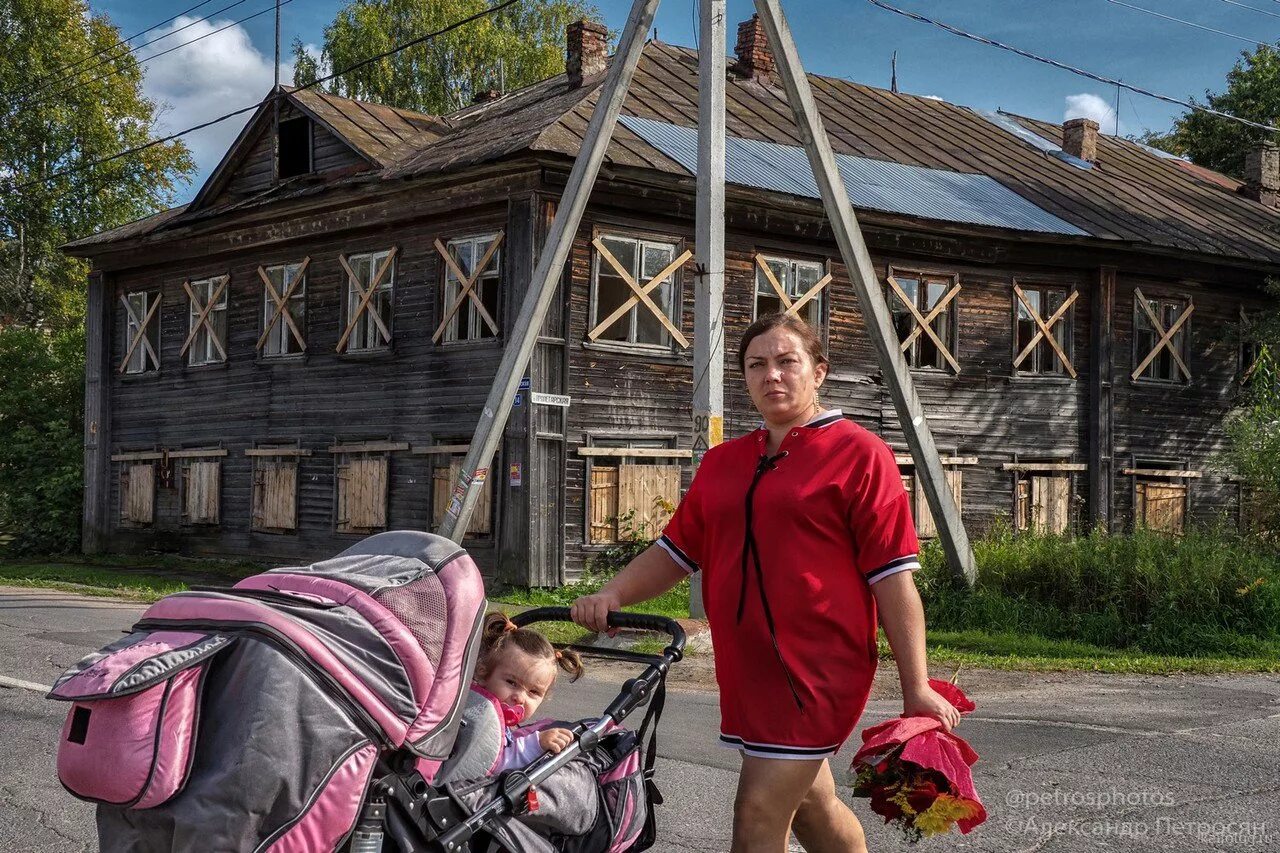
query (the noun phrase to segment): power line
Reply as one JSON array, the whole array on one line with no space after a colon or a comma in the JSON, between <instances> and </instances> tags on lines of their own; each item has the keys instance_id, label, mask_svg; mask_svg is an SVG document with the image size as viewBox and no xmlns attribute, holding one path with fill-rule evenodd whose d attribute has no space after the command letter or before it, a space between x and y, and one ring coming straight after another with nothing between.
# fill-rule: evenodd
<instances>
[{"instance_id":1,"label":"power line","mask_svg":"<svg viewBox=\"0 0 1280 853\"><path fill-rule=\"evenodd\" d=\"M199 124L106 157L83 163L78 163L14 186L13 191L17 192L62 176L92 168L147 150L260 108L263 101L227 113ZM293 92L306 90L372 64L407 49L431 40L487 16L493 15L525 0L506 0L493 6L447 25L440 29L408 41L301 86L294 87ZM283 93L273 91L272 98L280 99Z\"/></svg>"},{"instance_id":2,"label":"power line","mask_svg":"<svg viewBox=\"0 0 1280 853\"><path fill-rule=\"evenodd\" d=\"M1280 18L1280 14L1257 8L1235 0L1222 0L1222 2L1260 13L1271 17Z\"/></svg>"},{"instance_id":3,"label":"power line","mask_svg":"<svg viewBox=\"0 0 1280 853\"><path fill-rule=\"evenodd\" d=\"M196 19L170 32L132 48L130 50L109 58L95 65L54 81L50 86L36 88L21 96L24 99L31 97L38 99L54 86L92 72L118 61L145 47L168 38L199 23L207 21L215 15L242 4L248 0L234 0L236 1L204 17ZM157 57L162 56L188 44L193 43L235 25L259 16L265 12L259 12L226 25L218 30L197 37L165 50L138 60L136 65L141 65ZM102 80L120 73L120 69L113 69L105 74L88 80L77 80L70 85L56 91L53 95L60 95L80 85L85 85Z\"/></svg>"},{"instance_id":4,"label":"power line","mask_svg":"<svg viewBox=\"0 0 1280 853\"><path fill-rule=\"evenodd\" d=\"M1117 0L1107 0L1109 3L1138 11L1156 17L1181 24L1201 30L1238 40L1255 46L1269 44L1266 40L1261 40L1239 35L1175 17Z\"/></svg>"},{"instance_id":5,"label":"power line","mask_svg":"<svg viewBox=\"0 0 1280 853\"><path fill-rule=\"evenodd\" d=\"M126 45L134 39L173 21L213 1L211 0L202 0L199 3L167 19L122 39L111 46L95 53L53 70L42 75L34 81L32 90L39 87L44 81L54 76Z\"/></svg>"},{"instance_id":6,"label":"power line","mask_svg":"<svg viewBox=\"0 0 1280 853\"><path fill-rule=\"evenodd\" d=\"M1157 93L1108 77L1096 74L1059 61L1043 57L1013 46L962 30L954 26L890 5L882 0L866 0L871 4L904 17L931 25L958 36L1007 51L1026 58L1064 70L1107 85L1118 86L1141 95L1196 111L1203 112L1259 129L1280 134L1280 127L1259 123L1192 102Z\"/></svg>"}]
</instances>

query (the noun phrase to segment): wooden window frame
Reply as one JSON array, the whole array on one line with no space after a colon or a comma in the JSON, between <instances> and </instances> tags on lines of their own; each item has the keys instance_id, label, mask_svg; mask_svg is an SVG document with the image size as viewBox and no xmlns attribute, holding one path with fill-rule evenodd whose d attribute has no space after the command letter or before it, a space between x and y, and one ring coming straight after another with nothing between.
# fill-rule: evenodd
<instances>
[{"instance_id":1,"label":"wooden window frame","mask_svg":"<svg viewBox=\"0 0 1280 853\"><path fill-rule=\"evenodd\" d=\"M886 304L898 335L899 346L910 369L914 371L958 375L961 371L959 356L959 298L962 288L958 273L933 273L918 269L890 266L886 283ZM944 365L920 365L921 341L925 338L933 339L939 332L930 325L931 332L925 330L920 321L929 318L938 306L921 308L921 292L927 305L928 284L946 282L943 295L939 301L943 308L947 338L933 341ZM924 285L917 293L915 303L906 312L894 310L895 301L903 301L895 289L898 278L910 278ZM896 326L896 316L905 313L912 321L912 327L905 340Z\"/></svg>"},{"instance_id":2,"label":"wooden window frame","mask_svg":"<svg viewBox=\"0 0 1280 853\"><path fill-rule=\"evenodd\" d=\"M119 509L118 522L120 527L128 529L146 529L155 525L155 502L157 486L156 460L151 459L146 460L121 460L119 479L119 494L118 499ZM136 520L129 514L132 476L135 468L139 469L146 468L150 470L150 518L145 521ZM154 454L158 458L160 454Z\"/></svg>"},{"instance_id":3,"label":"wooden window frame","mask_svg":"<svg viewBox=\"0 0 1280 853\"><path fill-rule=\"evenodd\" d=\"M299 498L301 459L311 455L311 451L302 449L296 444L288 444L263 444L245 451L245 455L251 459L252 480L250 512L250 528L252 532L276 535L296 534L301 522ZM268 526L262 519L266 517L263 505L267 496L266 469L268 465L287 465L292 467L294 480L291 501L292 526Z\"/></svg>"},{"instance_id":4,"label":"wooden window frame","mask_svg":"<svg viewBox=\"0 0 1280 853\"><path fill-rule=\"evenodd\" d=\"M1191 296L1157 294L1153 297L1145 295L1140 288L1135 287L1134 292L1131 358L1134 366L1129 378L1136 384L1147 384L1171 386L1189 385L1193 377L1189 364L1191 349L1191 331L1189 321L1196 307ZM1166 349L1171 355L1174 378L1149 376L1148 372L1158 363L1161 351ZM1138 344L1140 323L1146 325L1153 339L1153 350L1140 353ZM1177 316L1166 328L1160 319L1164 308L1172 308ZM1150 309L1153 301L1157 306L1150 312L1156 315L1157 322L1153 322L1143 307Z\"/></svg>"},{"instance_id":5,"label":"wooden window frame","mask_svg":"<svg viewBox=\"0 0 1280 853\"><path fill-rule=\"evenodd\" d=\"M431 465L431 501L430 510L433 529L439 529L458 485L454 472L459 470L470 447L468 438L457 439L442 439L432 446L414 448L414 455L430 454L432 458ZM501 490L496 487L493 472L503 470L499 452L494 458L482 484L482 493L469 521L464 537L465 542L475 545L489 544L494 541L498 527L498 506L497 495ZM439 488L442 472L448 485L446 491Z\"/></svg>"},{"instance_id":6,"label":"wooden window frame","mask_svg":"<svg viewBox=\"0 0 1280 853\"><path fill-rule=\"evenodd\" d=\"M1150 460L1132 457L1131 467L1123 468L1120 473L1132 478L1132 528L1136 530L1143 526L1146 513L1143 509L1146 499L1144 485L1176 486L1182 490L1181 531L1164 531L1160 528L1148 528L1160 532L1168 532L1178 536L1185 534L1190 519L1191 501L1191 483L1202 476L1201 471L1189 469L1185 464L1167 459Z\"/></svg>"},{"instance_id":7,"label":"wooden window frame","mask_svg":"<svg viewBox=\"0 0 1280 853\"><path fill-rule=\"evenodd\" d=\"M1071 285L1037 281L1026 282L1015 281L1013 285L1013 369L1016 376L1028 377L1065 378L1078 379L1075 364L1075 304L1081 291ZM1034 292L1041 311L1045 310L1046 296L1049 292L1061 295L1063 300L1053 312L1046 316L1028 304ZM1035 328L1031 342L1024 346L1021 341L1021 327L1024 312L1030 315L1026 318ZM1065 331L1061 342L1054 336L1051 343L1044 330L1056 331L1060 327ZM1048 360L1048 369L1044 364Z\"/></svg>"},{"instance_id":8,"label":"wooden window frame","mask_svg":"<svg viewBox=\"0 0 1280 853\"><path fill-rule=\"evenodd\" d=\"M816 259L757 252L753 260L753 276L752 320L760 319L759 302L762 295L778 300L781 311L798 316L805 320L825 339L829 311L827 290L833 279L827 259ZM802 292L799 286L799 270L801 266L817 268L818 276L814 283ZM769 266L770 262L787 265L788 274L786 283L776 282L776 274L771 278L765 271L774 272ZM814 305L813 311L818 319L816 323L801 315L810 304ZM792 293L792 283L797 285ZM775 284L781 289L781 293L775 288Z\"/></svg>"},{"instance_id":9,"label":"wooden window frame","mask_svg":"<svg viewBox=\"0 0 1280 853\"><path fill-rule=\"evenodd\" d=\"M277 129L275 156L273 158L273 178L277 183L281 181L312 174L315 172L315 122L306 114L280 119L280 125L290 122L305 122L307 130L307 167L305 171L301 171L287 176L282 176L280 166L281 158L280 143Z\"/></svg>"},{"instance_id":10,"label":"wooden window frame","mask_svg":"<svg viewBox=\"0 0 1280 853\"><path fill-rule=\"evenodd\" d=\"M1013 472L1013 506L1012 515L1013 527L1016 532L1030 532L1038 534L1069 535L1074 533L1078 526L1076 474L1087 471L1087 465L1060 459L1058 460L1024 461L1003 465L1004 469ZM1035 496L1037 480L1060 480L1066 483L1066 503L1062 514L1064 523L1062 530L1049 530L1046 524L1037 529L1033 500ZM1028 513L1023 512L1024 486Z\"/></svg>"},{"instance_id":11,"label":"wooden window frame","mask_svg":"<svg viewBox=\"0 0 1280 853\"><path fill-rule=\"evenodd\" d=\"M682 239L621 229L596 229L591 242L591 269L587 333L587 345L628 351L670 354L677 345L687 348L691 345L682 332L683 308L683 294L681 268L692 256ZM671 259L666 276L647 278L632 271L633 291L623 303L628 309L606 326L604 322L612 315L600 316L599 281L602 267L610 262L602 255L599 246L606 240L628 241L636 243L637 257L643 271L643 249L647 246L671 248ZM650 311L657 318L660 313L652 310L644 300L652 302L651 291L661 288L667 280L671 289L670 309L667 314L662 333L663 340L653 343L635 341L639 310ZM622 321L625 316L629 325L626 341L600 339L604 333ZM638 299L634 289L637 285L645 294L644 299Z\"/></svg>"},{"instance_id":12,"label":"wooden window frame","mask_svg":"<svg viewBox=\"0 0 1280 853\"><path fill-rule=\"evenodd\" d=\"M389 529L390 519L391 452L383 450L353 448L330 449L334 456L334 531L341 535L368 535ZM344 515L345 505L350 502L350 497L344 490L343 470L349 470L356 461L363 463L371 460L380 461L383 465L383 487L378 512L381 516L381 524L359 525L351 523L349 508Z\"/></svg>"},{"instance_id":13,"label":"wooden window frame","mask_svg":"<svg viewBox=\"0 0 1280 853\"><path fill-rule=\"evenodd\" d=\"M913 524L920 539L938 538L939 533L926 497L920 487L920 478L913 459L908 455L896 455L896 461L910 499ZM952 490L958 511L963 512L963 471L965 466L976 465L978 460L974 457L958 456L942 457L944 473ZM905 481L908 476L913 480L908 488Z\"/></svg>"},{"instance_id":14,"label":"wooden window frame","mask_svg":"<svg viewBox=\"0 0 1280 853\"><path fill-rule=\"evenodd\" d=\"M125 354L118 369L118 373L134 376L157 372L160 368L161 330L161 315L162 291L158 289L129 291L120 297L125 313L123 327L125 334ZM136 310L131 301L136 297L141 297L144 303L140 312ZM140 366L135 369L133 363L136 355ZM154 327L154 342L151 334Z\"/></svg>"},{"instance_id":15,"label":"wooden window frame","mask_svg":"<svg viewBox=\"0 0 1280 853\"><path fill-rule=\"evenodd\" d=\"M682 477L676 504L683 498L683 460L692 457L691 451L677 448L677 435L670 433L629 435L611 434L588 434L586 444L579 448L579 454L585 458L583 496L583 547L589 550L607 550L626 540L619 539L617 503L615 495L614 514L610 519L614 538L607 541L594 541L592 528L601 526L592 522L592 482L597 468L616 468L622 465L664 465L675 461L675 466L681 468ZM636 450L649 452L640 454L612 453L606 456L593 451L616 451ZM661 530L652 531L656 539Z\"/></svg>"},{"instance_id":16,"label":"wooden window frame","mask_svg":"<svg viewBox=\"0 0 1280 853\"><path fill-rule=\"evenodd\" d=\"M1237 380L1240 387L1248 387L1268 350L1268 346L1251 335L1257 321L1257 317L1248 313L1242 305L1239 310L1240 321L1239 332L1240 336L1238 358Z\"/></svg>"},{"instance_id":17,"label":"wooden window frame","mask_svg":"<svg viewBox=\"0 0 1280 853\"><path fill-rule=\"evenodd\" d=\"M188 367L200 367L222 364L228 361L229 317L229 275L223 275L185 281L183 287L188 299L188 335L180 355L186 355ZM220 319L222 327L220 335L217 326Z\"/></svg>"},{"instance_id":18,"label":"wooden window frame","mask_svg":"<svg viewBox=\"0 0 1280 853\"><path fill-rule=\"evenodd\" d=\"M386 352L392 348L394 340L395 298L395 285L398 269L398 246L389 249L346 254L338 257L346 278L343 294L341 315L344 330L335 349L338 353L358 354ZM356 263L369 262L369 280L362 280L355 272ZM385 322L379 310L384 303L387 307ZM368 340L378 340L373 345Z\"/></svg>"},{"instance_id":19,"label":"wooden window frame","mask_svg":"<svg viewBox=\"0 0 1280 853\"><path fill-rule=\"evenodd\" d=\"M261 358L272 360L295 359L306 354L307 278L310 256L299 262L289 262L258 267L258 274L263 284L262 330L257 343L257 349ZM279 287L272 279L272 273L280 271ZM288 351L295 341L298 351Z\"/></svg>"},{"instance_id":20,"label":"wooden window frame","mask_svg":"<svg viewBox=\"0 0 1280 853\"><path fill-rule=\"evenodd\" d=\"M226 451L211 450L207 456L196 455L199 451L184 451L184 455L179 458L178 501L180 509L182 525L188 527L200 527L207 528L220 526L222 522L221 514L223 485L223 469L221 457ZM212 517L203 517L193 520L189 501L191 496L190 489L193 468L198 465L213 466L216 493Z\"/></svg>"},{"instance_id":21,"label":"wooden window frame","mask_svg":"<svg viewBox=\"0 0 1280 853\"><path fill-rule=\"evenodd\" d=\"M434 245L441 259L441 320L431 339L436 343L450 344L501 339L503 281L502 270L504 231L499 230L451 239L446 244L437 239ZM488 284L493 286L495 298L492 312L485 306L482 288ZM456 252L463 246L470 250L469 262L465 265ZM466 311L468 335L460 338L461 317ZM483 254L478 252L479 247L488 244Z\"/></svg>"}]
</instances>

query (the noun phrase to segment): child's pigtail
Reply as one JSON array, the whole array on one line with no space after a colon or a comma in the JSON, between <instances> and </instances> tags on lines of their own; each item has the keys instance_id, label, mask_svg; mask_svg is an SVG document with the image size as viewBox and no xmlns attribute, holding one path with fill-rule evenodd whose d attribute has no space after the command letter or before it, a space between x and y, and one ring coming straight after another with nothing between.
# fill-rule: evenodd
<instances>
[{"instance_id":1,"label":"child's pigtail","mask_svg":"<svg viewBox=\"0 0 1280 853\"><path fill-rule=\"evenodd\" d=\"M559 668L571 676L569 681L573 682L579 679L584 673L584 667L580 656L577 652L567 649L555 651L556 664Z\"/></svg>"},{"instance_id":2,"label":"child's pigtail","mask_svg":"<svg viewBox=\"0 0 1280 853\"><path fill-rule=\"evenodd\" d=\"M477 667L477 674L483 677L489 670L489 661L500 648L511 631L517 628L505 613L495 611L486 615L481 634L481 644Z\"/></svg>"}]
</instances>

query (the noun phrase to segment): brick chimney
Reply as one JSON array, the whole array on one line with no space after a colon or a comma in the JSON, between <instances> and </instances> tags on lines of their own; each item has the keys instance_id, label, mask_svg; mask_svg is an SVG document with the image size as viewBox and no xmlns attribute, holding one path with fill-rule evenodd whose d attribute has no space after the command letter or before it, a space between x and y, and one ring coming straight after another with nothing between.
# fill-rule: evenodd
<instances>
[{"instance_id":1,"label":"brick chimney","mask_svg":"<svg viewBox=\"0 0 1280 853\"><path fill-rule=\"evenodd\" d=\"M1076 118L1066 121L1063 125L1063 151L1077 158L1090 162L1097 162L1097 141L1099 126L1098 122L1085 118Z\"/></svg>"},{"instance_id":2,"label":"brick chimney","mask_svg":"<svg viewBox=\"0 0 1280 853\"><path fill-rule=\"evenodd\" d=\"M1270 207L1280 206L1280 149L1274 142L1263 142L1257 144L1246 153L1245 174L1245 183L1240 189L1241 193Z\"/></svg>"},{"instance_id":3,"label":"brick chimney","mask_svg":"<svg viewBox=\"0 0 1280 853\"><path fill-rule=\"evenodd\" d=\"M753 15L750 19L739 23L735 50L736 60L731 70L739 76L753 80L766 82L776 74L777 66L768 44L767 36L758 15Z\"/></svg>"},{"instance_id":4,"label":"brick chimney","mask_svg":"<svg viewBox=\"0 0 1280 853\"><path fill-rule=\"evenodd\" d=\"M605 71L607 67L607 42L608 30L603 24L585 19L567 25L566 68L570 86L576 88L581 86L585 78L589 78Z\"/></svg>"}]
</instances>

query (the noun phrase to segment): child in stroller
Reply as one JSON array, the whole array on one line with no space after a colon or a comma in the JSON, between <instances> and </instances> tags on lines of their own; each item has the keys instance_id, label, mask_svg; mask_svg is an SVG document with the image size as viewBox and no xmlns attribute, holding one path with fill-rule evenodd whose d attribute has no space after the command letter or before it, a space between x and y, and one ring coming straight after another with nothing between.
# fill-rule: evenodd
<instances>
[{"instance_id":1,"label":"child in stroller","mask_svg":"<svg viewBox=\"0 0 1280 853\"><path fill-rule=\"evenodd\" d=\"M545 755L525 768L489 775L501 753L503 722L494 705L467 688L478 656L485 604L479 572L465 551L449 540L423 533L399 531L374 535L332 559L302 567L277 569L246 579L230 590L181 592L156 602L126 636L80 662L56 681L49 697L71 703L58 751L58 776L72 794L98 803L99 846L105 851L378 851L616 851L645 849L652 839L654 739L667 670L682 656L684 635L670 619L617 614L613 625L668 631L673 641L660 657L612 651L607 654L645 666L598 719L563 724L573 740L557 754ZM569 619L566 608L550 608L517 615L516 624ZM647 704L646 720L635 734L617 727L628 715Z\"/></svg>"}]
</instances>

